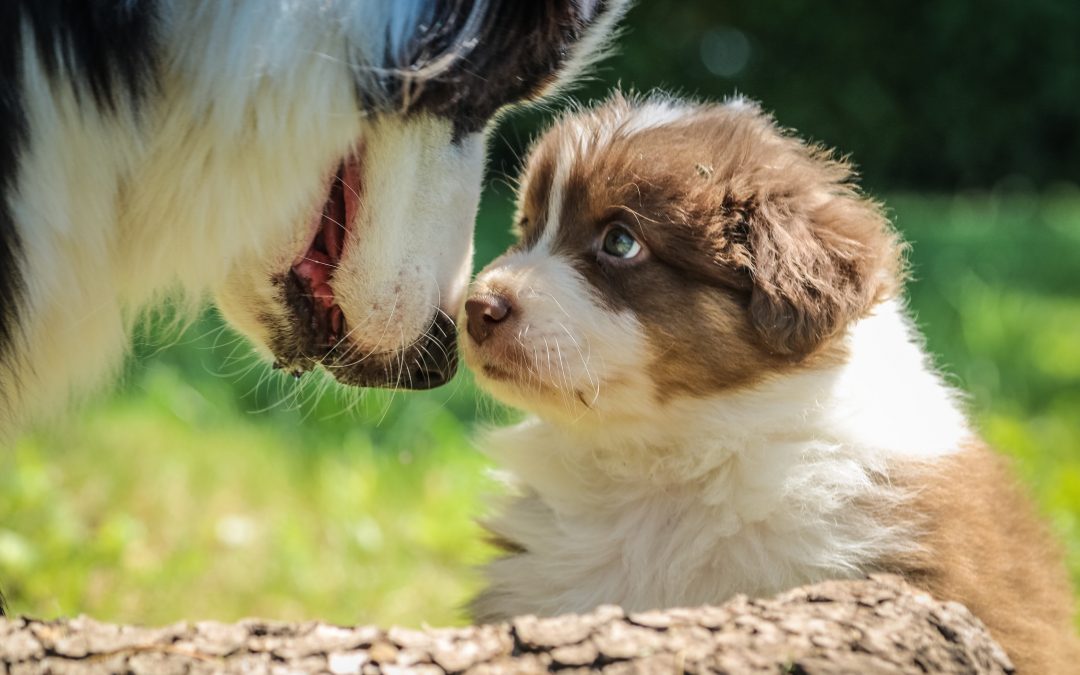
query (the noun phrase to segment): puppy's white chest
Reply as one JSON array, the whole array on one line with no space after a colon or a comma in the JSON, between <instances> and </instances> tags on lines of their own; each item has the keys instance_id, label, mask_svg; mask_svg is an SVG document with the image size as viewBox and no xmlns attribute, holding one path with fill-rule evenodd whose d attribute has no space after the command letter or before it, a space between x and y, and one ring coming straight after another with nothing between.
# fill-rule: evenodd
<instances>
[{"instance_id":1,"label":"puppy's white chest","mask_svg":"<svg viewBox=\"0 0 1080 675\"><path fill-rule=\"evenodd\" d=\"M586 501L561 510L536 492L514 500L491 528L526 551L497 561L487 568L491 586L475 603L480 617L532 612L549 614L590 609L600 604L617 604L629 610L719 603L736 594L765 595L818 579L856 576L868 567L885 542L875 540L881 531L859 509L838 509L838 502L798 492L802 476L781 477L772 486L745 484L742 470L734 463L702 482L634 496L632 486L622 492L612 485L595 488Z\"/></svg>"}]
</instances>

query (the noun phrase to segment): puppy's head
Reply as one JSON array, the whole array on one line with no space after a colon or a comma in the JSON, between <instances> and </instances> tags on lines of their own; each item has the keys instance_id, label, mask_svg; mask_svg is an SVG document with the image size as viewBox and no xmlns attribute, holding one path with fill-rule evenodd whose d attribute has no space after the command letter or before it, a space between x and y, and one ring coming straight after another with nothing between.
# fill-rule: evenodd
<instances>
[{"instance_id":1,"label":"puppy's head","mask_svg":"<svg viewBox=\"0 0 1080 675\"><path fill-rule=\"evenodd\" d=\"M296 375L320 365L344 384L424 389L445 383L454 374L457 362L454 314L464 292L471 266L473 226L482 182L485 126L505 106L542 97L573 77L600 49L625 3L621 0L558 0L542 3L521 3L516 0L419 0L411 2L339 3L327 6L339 12L347 58L321 65L346 80L326 88L348 100L326 129L309 129L314 139L332 133L343 142L311 184L317 186L290 236L263 248L236 266L217 298L226 318L272 356L278 366Z\"/></svg>"},{"instance_id":2,"label":"puppy's head","mask_svg":"<svg viewBox=\"0 0 1080 675\"><path fill-rule=\"evenodd\" d=\"M469 334L463 340L465 357L485 388L510 403L552 418L654 416L668 401L720 394L820 360L843 358L841 338L845 328L899 288L902 246L876 204L858 193L848 164L785 133L755 105L739 100L720 105L701 105L658 98L639 101L616 97L598 108L565 117L535 143L521 182L517 220L519 243L479 274L463 311Z\"/></svg>"}]
</instances>

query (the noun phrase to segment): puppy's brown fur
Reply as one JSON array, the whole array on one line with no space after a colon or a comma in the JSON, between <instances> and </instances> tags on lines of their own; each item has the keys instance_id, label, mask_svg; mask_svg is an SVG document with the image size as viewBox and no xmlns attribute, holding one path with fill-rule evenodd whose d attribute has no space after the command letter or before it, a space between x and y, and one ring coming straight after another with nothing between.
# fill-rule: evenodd
<instances>
[{"instance_id":1,"label":"puppy's brown fur","mask_svg":"<svg viewBox=\"0 0 1080 675\"><path fill-rule=\"evenodd\" d=\"M1008 462L980 443L975 443L961 452L928 466L909 466L899 470L893 478L910 486L913 495L904 516L917 518L922 531L920 552L880 562L883 568L901 574L936 597L963 603L988 626L1022 673L1068 673L1080 670L1080 660L1073 621L1073 592L1065 571L1062 553L1034 509Z\"/></svg>"}]
</instances>

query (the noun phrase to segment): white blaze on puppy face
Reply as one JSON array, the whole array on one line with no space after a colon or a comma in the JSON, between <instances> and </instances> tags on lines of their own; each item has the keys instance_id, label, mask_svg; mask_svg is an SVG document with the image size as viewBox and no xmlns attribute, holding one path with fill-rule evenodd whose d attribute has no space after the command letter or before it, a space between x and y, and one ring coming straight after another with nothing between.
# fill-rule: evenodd
<instances>
[{"instance_id":1,"label":"white blaze on puppy face","mask_svg":"<svg viewBox=\"0 0 1080 675\"><path fill-rule=\"evenodd\" d=\"M483 387L503 401L545 417L576 420L589 416L609 417L636 414L652 400L646 366L652 358L646 333L632 311L610 308L594 285L576 268L574 260L555 249L561 228L576 229L580 224L559 222L566 197L566 183L576 155L591 143L575 128L562 143L560 156L554 161L533 161L526 171L519 200L519 226L531 218L533 235L522 232L519 245L484 268L470 289L470 297L502 296L510 303L510 316L496 334L480 343L474 338L462 337L462 353ZM466 326L470 319L464 310L458 324Z\"/></svg>"},{"instance_id":2,"label":"white blaze on puppy face","mask_svg":"<svg viewBox=\"0 0 1080 675\"><path fill-rule=\"evenodd\" d=\"M505 333L480 345L465 338L463 353L485 387L501 399L541 415L575 418L590 414L604 415L633 412L623 406L639 405L650 387L642 365L648 361L646 339L633 313L612 311L600 304L591 287L569 261L541 246L528 251L511 253L496 260L479 275L471 290L472 294L499 293L510 299L514 320ZM462 317L459 323L465 325L468 318Z\"/></svg>"},{"instance_id":3,"label":"white blaze on puppy face","mask_svg":"<svg viewBox=\"0 0 1080 675\"><path fill-rule=\"evenodd\" d=\"M636 413L636 407L649 400L650 385L644 366L650 360L645 333L632 312L615 310L605 305L596 288L575 268L574 261L555 250L570 163L566 158L553 167L549 193L543 196L546 224L537 241L530 247L523 246L495 260L478 277L470 291L471 296L499 295L509 301L509 316L497 332L480 343L475 339L463 339L465 356L484 386L503 400L541 415L575 419L589 414L605 416ZM463 315L458 323L465 326L471 319Z\"/></svg>"}]
</instances>

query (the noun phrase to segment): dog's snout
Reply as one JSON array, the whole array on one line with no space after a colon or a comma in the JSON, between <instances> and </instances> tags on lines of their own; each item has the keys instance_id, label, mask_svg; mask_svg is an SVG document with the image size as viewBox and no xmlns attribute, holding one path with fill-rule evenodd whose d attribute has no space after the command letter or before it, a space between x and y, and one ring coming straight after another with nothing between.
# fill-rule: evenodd
<instances>
[{"instance_id":1,"label":"dog's snout","mask_svg":"<svg viewBox=\"0 0 1080 675\"><path fill-rule=\"evenodd\" d=\"M503 324L511 314L513 309L510 299L499 293L486 293L471 297L466 301L465 306L467 317L467 329L469 334L477 344L482 344L495 331L499 324Z\"/></svg>"}]
</instances>

